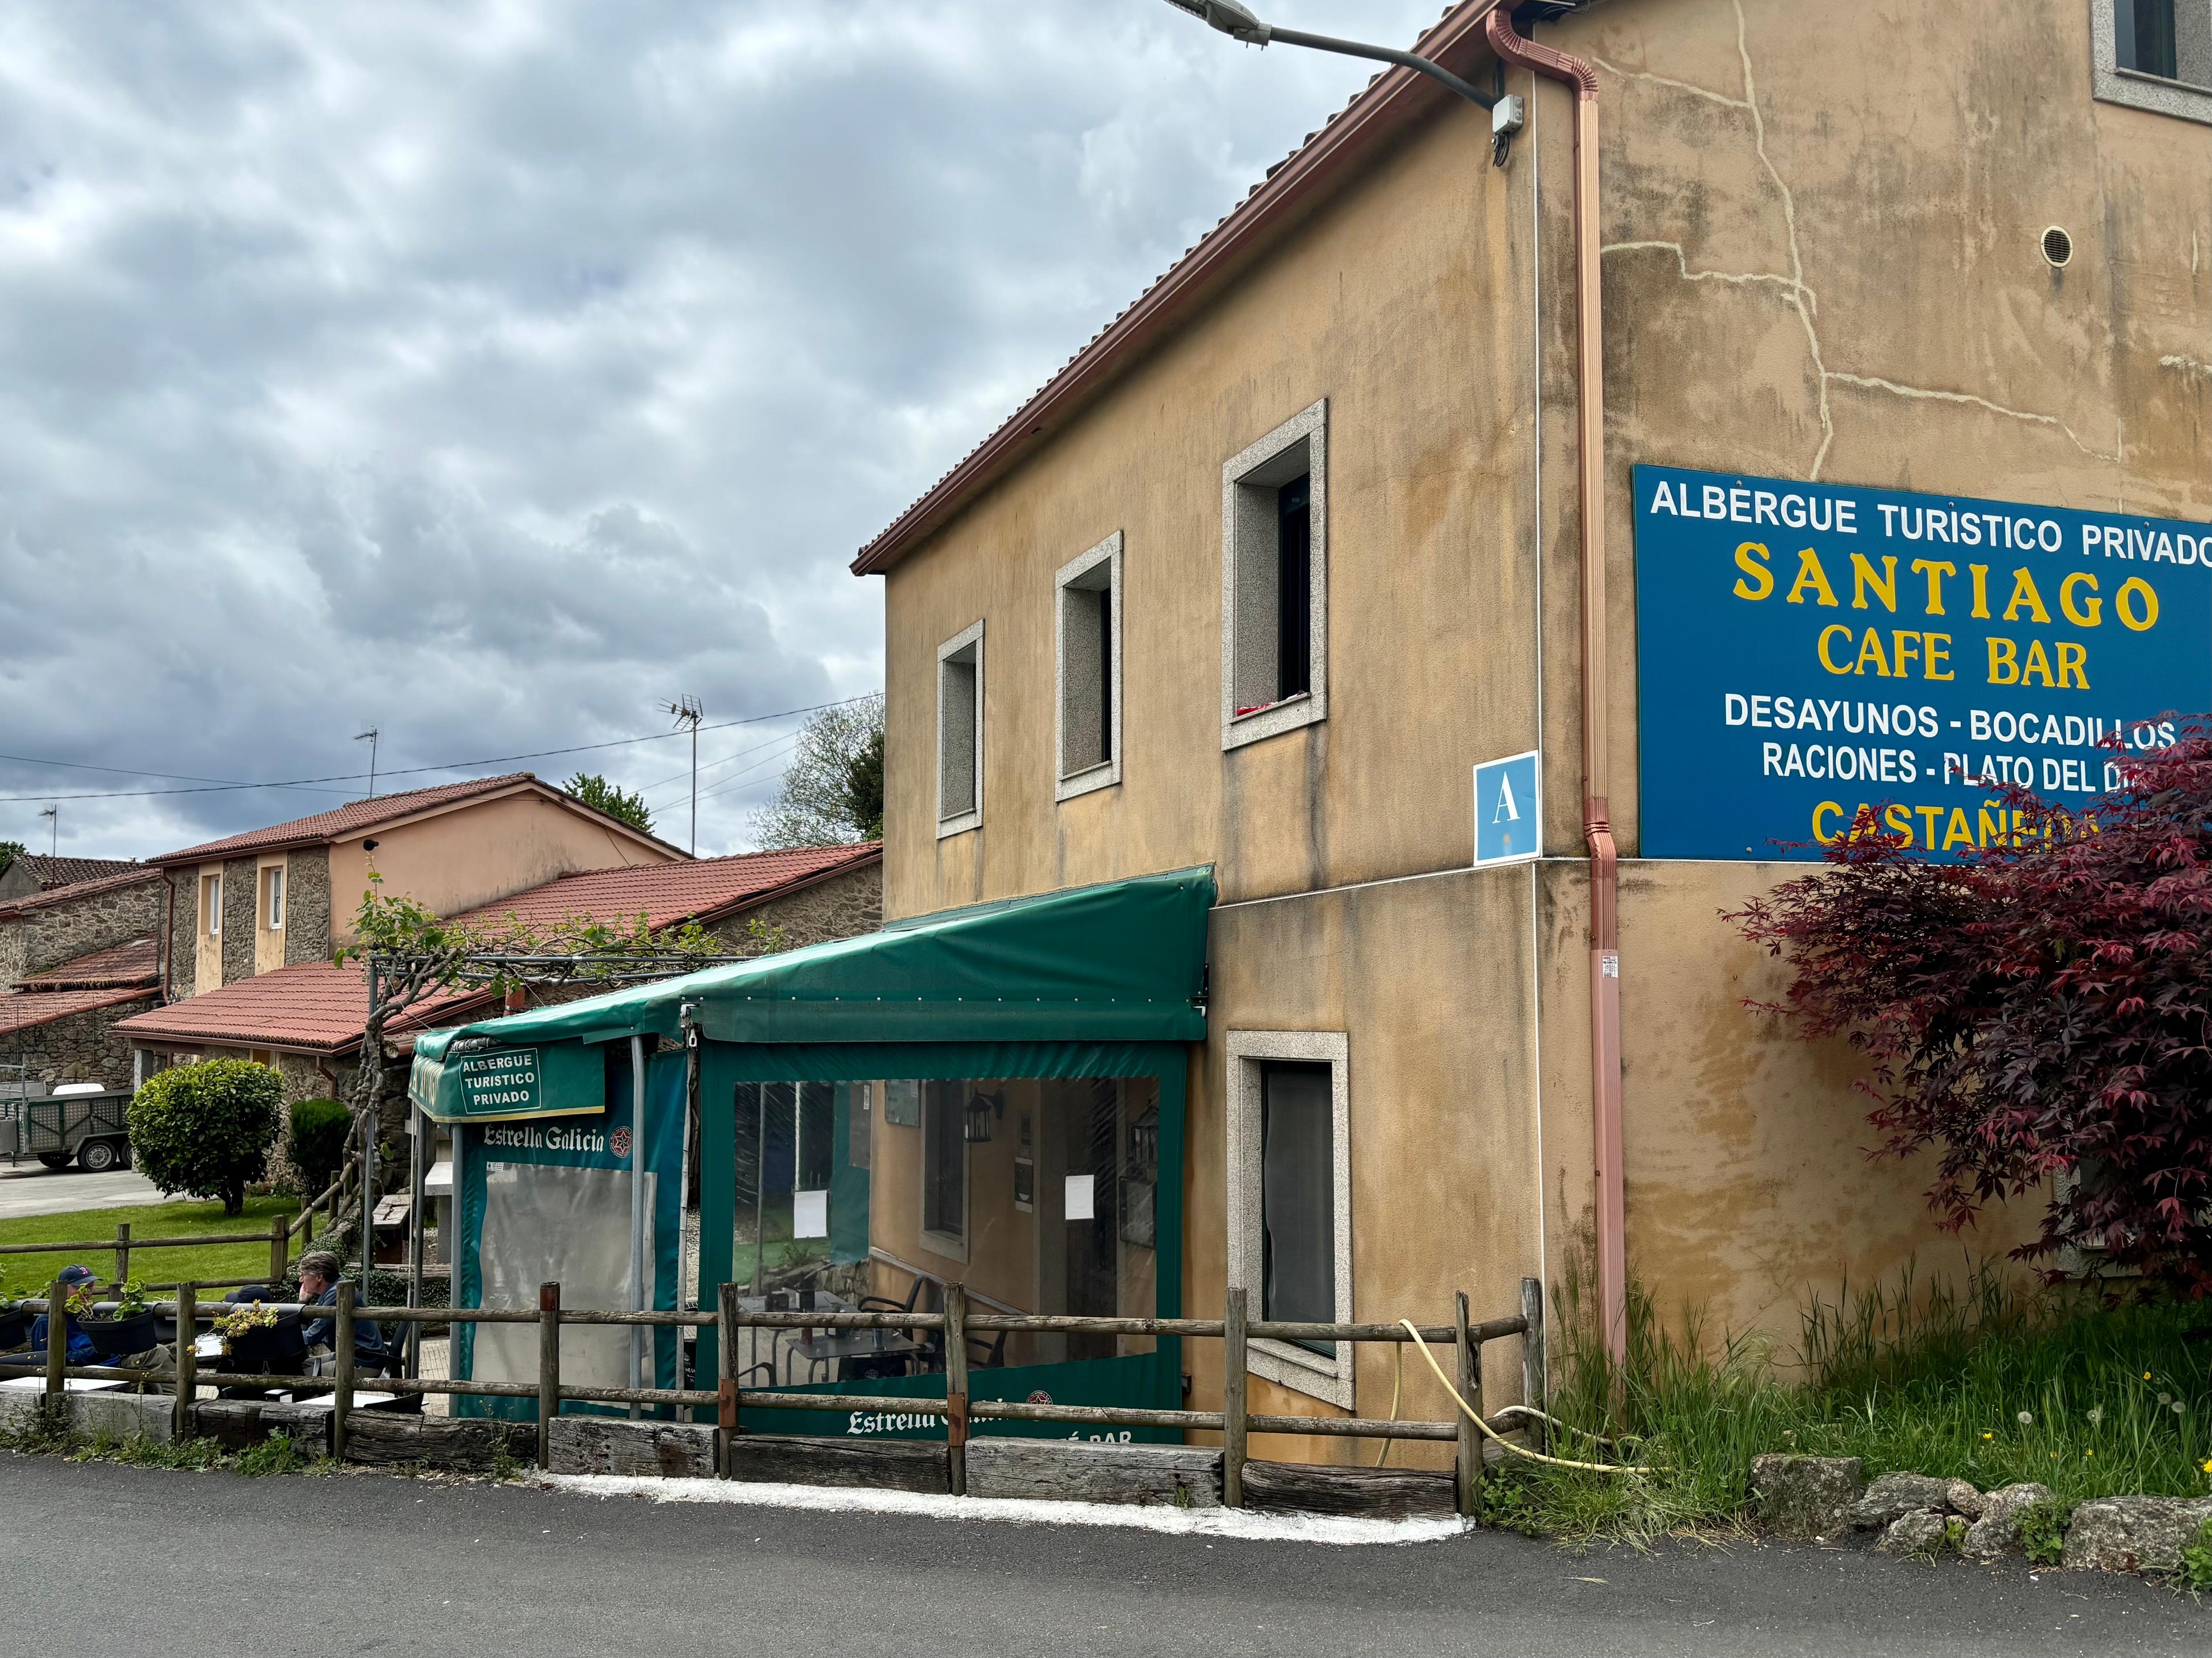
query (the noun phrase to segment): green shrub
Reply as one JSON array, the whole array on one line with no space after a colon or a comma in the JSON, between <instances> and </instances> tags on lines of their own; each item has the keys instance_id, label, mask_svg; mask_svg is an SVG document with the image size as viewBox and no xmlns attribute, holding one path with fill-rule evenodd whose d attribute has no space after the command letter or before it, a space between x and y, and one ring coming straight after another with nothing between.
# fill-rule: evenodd
<instances>
[{"instance_id":1,"label":"green shrub","mask_svg":"<svg viewBox=\"0 0 2212 1658\"><path fill-rule=\"evenodd\" d=\"M2197 1594L2212 1591L2212 1519L2208 1519L2200 1527L2196 1542L2182 1550L2180 1567L2177 1576L2179 1586Z\"/></svg>"},{"instance_id":2,"label":"green shrub","mask_svg":"<svg viewBox=\"0 0 2212 1658\"><path fill-rule=\"evenodd\" d=\"M350 1112L341 1102L328 1097L299 1101L290 1108L287 1156L302 1183L300 1197L304 1203L319 1196L336 1178L344 1156L351 1124Z\"/></svg>"},{"instance_id":3,"label":"green shrub","mask_svg":"<svg viewBox=\"0 0 2212 1658\"><path fill-rule=\"evenodd\" d=\"M159 1072L140 1088L128 1108L126 1118L135 1163L163 1192L222 1199L228 1215L243 1213L246 1183L262 1178L279 1128L282 1084L277 1072L267 1066L240 1060L214 1060Z\"/></svg>"},{"instance_id":4,"label":"green shrub","mask_svg":"<svg viewBox=\"0 0 2212 1658\"><path fill-rule=\"evenodd\" d=\"M2019 1535L2022 1548L2031 1565L2056 1566L2062 1563L2068 1512L2064 1505L2056 1500L2035 1503L2021 1513Z\"/></svg>"}]
</instances>

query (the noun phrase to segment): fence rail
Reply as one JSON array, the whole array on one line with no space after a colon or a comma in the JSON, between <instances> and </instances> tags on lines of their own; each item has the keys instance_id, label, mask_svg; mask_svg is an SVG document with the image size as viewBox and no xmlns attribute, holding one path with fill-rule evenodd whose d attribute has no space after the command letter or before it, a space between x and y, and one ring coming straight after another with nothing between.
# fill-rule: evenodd
<instances>
[{"instance_id":1,"label":"fence rail","mask_svg":"<svg viewBox=\"0 0 2212 1658\"><path fill-rule=\"evenodd\" d=\"M1524 1278L1519 1315L1473 1322L1465 1293L1457 1296L1453 1323L1429 1327L1249 1320L1246 1291L1230 1288L1223 1319L1149 1319L969 1313L963 1285L946 1284L942 1312L746 1311L736 1285L720 1285L717 1308L674 1311L564 1309L557 1283L542 1285L538 1309L429 1309L360 1305L353 1282L337 1284L334 1305L263 1303L264 1307L333 1321L334 1375L304 1381L332 1394L331 1455L344 1457L348 1420L357 1394L536 1400L540 1465L549 1462L552 1424L566 1401L716 1410L716 1470L729 1476L729 1439L743 1433L742 1411L896 1412L945 1421L949 1490L964 1496L971 1423L991 1420L1221 1433L1224 1503L1240 1507L1251 1433L1454 1442L1455 1502L1462 1515L1479 1514L1483 1474L1480 1430L1466 1411L1446 1422L1253 1413L1249 1407L1249 1341L1255 1339L1401 1344L1418 1339L1454 1347L1457 1394L1474 1417L1483 1415L1484 1346L1497 1340L1521 1338L1524 1395L1532 1405L1546 1397L1541 1285ZM1218 1412L974 1399L967 1338L1004 1332L1219 1339L1224 1343L1224 1404ZM812 1393L740 1388L737 1336L744 1328L934 1331L942 1336L946 1393L943 1400L859 1393ZM536 1324L540 1331L539 1379L533 1383L360 1376L355 1355L354 1327L363 1318L390 1324ZM564 1328L597 1326L715 1329L720 1341L720 1373L716 1389L595 1387L562 1382L561 1333ZM181 1338L216 1311L200 1308L195 1285L179 1285L177 1299L149 1303L150 1310L175 1317L179 1333L173 1373L65 1363L70 1310L58 1280L47 1297L18 1304L46 1312L55 1325L42 1365L0 1364L0 1378L44 1376L50 1405L71 1377L173 1388L179 1431L187 1431L198 1388L283 1387L291 1378L198 1369L193 1342ZM1506 1430L1499 1418L1482 1418L1492 1434ZM1540 1441L1540 1422L1526 1430Z\"/></svg>"}]
</instances>

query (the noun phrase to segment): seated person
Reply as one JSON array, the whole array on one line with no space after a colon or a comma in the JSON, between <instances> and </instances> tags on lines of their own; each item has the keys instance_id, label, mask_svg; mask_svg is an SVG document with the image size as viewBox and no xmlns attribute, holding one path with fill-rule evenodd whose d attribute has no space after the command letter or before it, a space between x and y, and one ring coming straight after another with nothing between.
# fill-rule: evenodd
<instances>
[{"instance_id":1,"label":"seated person","mask_svg":"<svg viewBox=\"0 0 2212 1658\"><path fill-rule=\"evenodd\" d=\"M335 1255L325 1250L312 1250L302 1255L298 1264L301 1302L305 1306L335 1307L342 1267ZM377 1323L372 1320L356 1320L354 1327L354 1343L356 1362L380 1371L386 1361L386 1351ZM325 1318L305 1321L301 1331L311 1354L328 1355L336 1339L336 1320Z\"/></svg>"},{"instance_id":2,"label":"seated person","mask_svg":"<svg viewBox=\"0 0 2212 1658\"><path fill-rule=\"evenodd\" d=\"M64 1361L70 1366L108 1364L108 1357L96 1353L92 1341L72 1320ZM44 1365L47 1358L49 1317L42 1313L33 1321L30 1332L30 1351L19 1360L21 1363ZM66 1295L97 1283L97 1277L91 1268L81 1264L70 1264L58 1274Z\"/></svg>"}]
</instances>

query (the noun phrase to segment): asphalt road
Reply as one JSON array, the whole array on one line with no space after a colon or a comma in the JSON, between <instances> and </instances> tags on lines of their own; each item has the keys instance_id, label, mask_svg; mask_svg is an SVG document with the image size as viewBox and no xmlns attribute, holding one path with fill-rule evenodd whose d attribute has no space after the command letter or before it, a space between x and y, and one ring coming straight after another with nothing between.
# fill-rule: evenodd
<instances>
[{"instance_id":1,"label":"asphalt road","mask_svg":"<svg viewBox=\"0 0 2212 1658\"><path fill-rule=\"evenodd\" d=\"M170 1651L580 1655L767 1653L781 1657L1070 1653L1144 1655L1430 1654L1635 1655L1942 1655L2212 1653L2212 1607L2133 1580L1966 1566L1915 1567L1863 1553L1753 1545L1580 1553L1494 1533L1391 1548L1235 1541L1125 1532L607 1499L506 1486L433 1484L382 1475L257 1480L0 1455L0 1606L21 1649L70 1654ZM349 1612L286 1601L289 1591L358 1592Z\"/></svg>"},{"instance_id":2,"label":"asphalt road","mask_svg":"<svg viewBox=\"0 0 2212 1658\"><path fill-rule=\"evenodd\" d=\"M82 1210L147 1205L167 1201L166 1196L149 1181L134 1170L122 1169L92 1175L75 1168L51 1172L28 1158L14 1168L0 1161L0 1220Z\"/></svg>"}]
</instances>

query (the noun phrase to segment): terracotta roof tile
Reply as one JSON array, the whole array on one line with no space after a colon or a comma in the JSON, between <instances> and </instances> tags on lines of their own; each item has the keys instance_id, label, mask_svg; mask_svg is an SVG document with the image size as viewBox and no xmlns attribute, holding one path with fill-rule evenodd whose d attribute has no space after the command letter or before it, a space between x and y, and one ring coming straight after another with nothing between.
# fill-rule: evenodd
<instances>
[{"instance_id":1,"label":"terracotta roof tile","mask_svg":"<svg viewBox=\"0 0 2212 1658\"><path fill-rule=\"evenodd\" d=\"M0 906L0 916L71 902L88 896L137 884L167 879L167 872L150 865L126 865L115 873L59 886Z\"/></svg>"},{"instance_id":2,"label":"terracotta roof tile","mask_svg":"<svg viewBox=\"0 0 2212 1658\"><path fill-rule=\"evenodd\" d=\"M129 988L100 988L43 992L33 994L0 993L0 1035L15 1032L75 1014L143 1000L159 993L152 986L141 986Z\"/></svg>"},{"instance_id":3,"label":"terracotta roof tile","mask_svg":"<svg viewBox=\"0 0 2212 1658\"><path fill-rule=\"evenodd\" d=\"M881 856L880 841L852 845L765 852L662 865L611 868L568 875L468 913L459 920L494 924L513 915L534 927L546 927L574 915L614 922L644 914L654 931L691 919L710 916L823 876L862 866Z\"/></svg>"},{"instance_id":4,"label":"terracotta roof tile","mask_svg":"<svg viewBox=\"0 0 2212 1658\"><path fill-rule=\"evenodd\" d=\"M19 990L44 993L77 990L153 985L159 981L160 960L157 940L152 935L82 956L19 981Z\"/></svg>"},{"instance_id":5,"label":"terracotta roof tile","mask_svg":"<svg viewBox=\"0 0 2212 1658\"><path fill-rule=\"evenodd\" d=\"M119 1021L117 1029L135 1040L166 1039L198 1044L276 1047L337 1054L360 1045L367 1007L366 974L359 965L312 963L276 969ZM387 1034L397 1037L436 1025L492 999L489 991L472 988L437 996L416 1005L407 1017L387 1026Z\"/></svg>"},{"instance_id":6,"label":"terracotta roof tile","mask_svg":"<svg viewBox=\"0 0 2212 1658\"><path fill-rule=\"evenodd\" d=\"M70 884L94 880L139 867L136 860L64 857L27 853L15 859L33 874L42 891Z\"/></svg>"},{"instance_id":7,"label":"terracotta roof tile","mask_svg":"<svg viewBox=\"0 0 2212 1658\"><path fill-rule=\"evenodd\" d=\"M167 865L341 839L417 812L532 784L595 817L605 817L525 771L362 799L330 811L160 855L148 862Z\"/></svg>"}]
</instances>

